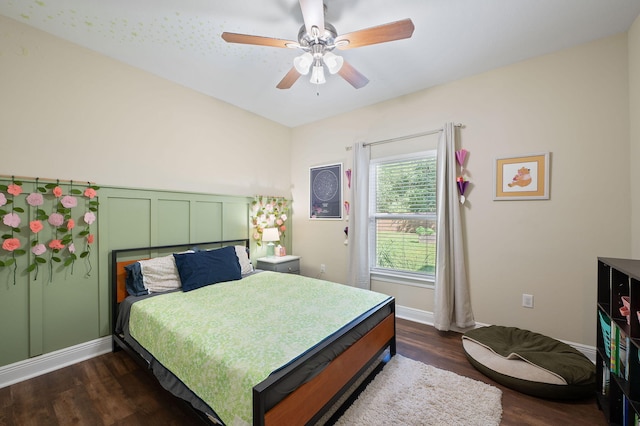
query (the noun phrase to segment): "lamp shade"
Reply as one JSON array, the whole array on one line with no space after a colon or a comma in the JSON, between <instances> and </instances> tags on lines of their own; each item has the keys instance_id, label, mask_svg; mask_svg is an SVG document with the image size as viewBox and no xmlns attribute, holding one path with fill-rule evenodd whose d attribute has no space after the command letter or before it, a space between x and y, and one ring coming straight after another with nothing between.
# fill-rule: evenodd
<instances>
[{"instance_id":1,"label":"lamp shade","mask_svg":"<svg viewBox=\"0 0 640 426\"><path fill-rule=\"evenodd\" d=\"M326 52L323 58L324 62L328 69L331 74L337 73L341 68L344 62L343 58L330 52Z\"/></svg>"},{"instance_id":2,"label":"lamp shade","mask_svg":"<svg viewBox=\"0 0 640 426\"><path fill-rule=\"evenodd\" d=\"M280 240L280 236L277 228L273 227L275 228L266 228L263 230L262 239L263 242L271 242L278 241Z\"/></svg>"},{"instance_id":3,"label":"lamp shade","mask_svg":"<svg viewBox=\"0 0 640 426\"><path fill-rule=\"evenodd\" d=\"M293 62L295 68L300 74L304 75L308 74L308 73L313 62L313 56L307 52L295 58Z\"/></svg>"}]
</instances>

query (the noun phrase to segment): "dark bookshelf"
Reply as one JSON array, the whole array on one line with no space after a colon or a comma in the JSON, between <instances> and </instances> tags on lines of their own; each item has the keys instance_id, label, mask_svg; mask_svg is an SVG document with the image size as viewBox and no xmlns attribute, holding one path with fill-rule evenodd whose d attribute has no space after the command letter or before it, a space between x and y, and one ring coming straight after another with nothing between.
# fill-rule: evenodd
<instances>
[{"instance_id":1,"label":"dark bookshelf","mask_svg":"<svg viewBox=\"0 0 640 426\"><path fill-rule=\"evenodd\" d=\"M640 260L609 258L599 257L598 262L597 295L597 332L596 347L597 401L609 424L615 425L632 426L637 425L640 414L640 324L638 316L640 309ZM623 299L628 302L628 316L624 307Z\"/></svg>"}]
</instances>

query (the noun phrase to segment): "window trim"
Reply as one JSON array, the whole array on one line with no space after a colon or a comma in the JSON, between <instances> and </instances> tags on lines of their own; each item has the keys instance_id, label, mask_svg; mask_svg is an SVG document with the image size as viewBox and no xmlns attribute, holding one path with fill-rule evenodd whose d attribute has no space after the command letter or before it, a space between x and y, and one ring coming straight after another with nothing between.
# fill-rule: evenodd
<instances>
[{"instance_id":1,"label":"window trim","mask_svg":"<svg viewBox=\"0 0 640 426\"><path fill-rule=\"evenodd\" d=\"M371 279L376 281L392 283L393 284L399 284L422 288L427 288L431 289L435 288L435 273L431 276L416 276L419 275L406 272L383 270L376 268L371 268L370 273Z\"/></svg>"}]
</instances>

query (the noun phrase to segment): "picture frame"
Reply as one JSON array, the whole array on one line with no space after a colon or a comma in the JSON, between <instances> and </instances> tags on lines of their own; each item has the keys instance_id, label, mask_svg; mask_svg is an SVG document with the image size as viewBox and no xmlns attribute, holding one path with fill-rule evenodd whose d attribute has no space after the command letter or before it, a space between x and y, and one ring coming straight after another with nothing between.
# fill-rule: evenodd
<instances>
[{"instance_id":1,"label":"picture frame","mask_svg":"<svg viewBox=\"0 0 640 426\"><path fill-rule=\"evenodd\" d=\"M310 167L309 180L310 199L309 210L309 218L315 220L319 219L338 220L342 219L342 201L343 197L342 178L342 163L335 163L320 166Z\"/></svg>"},{"instance_id":2,"label":"picture frame","mask_svg":"<svg viewBox=\"0 0 640 426\"><path fill-rule=\"evenodd\" d=\"M501 157L495 159L494 170L494 200L549 200L549 152L537 153L512 157Z\"/></svg>"}]
</instances>

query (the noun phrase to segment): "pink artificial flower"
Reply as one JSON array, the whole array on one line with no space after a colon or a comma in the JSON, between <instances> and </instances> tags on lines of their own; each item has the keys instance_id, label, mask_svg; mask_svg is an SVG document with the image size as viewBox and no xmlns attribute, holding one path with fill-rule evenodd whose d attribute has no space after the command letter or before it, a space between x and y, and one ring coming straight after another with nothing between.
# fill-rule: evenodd
<instances>
[{"instance_id":1,"label":"pink artificial flower","mask_svg":"<svg viewBox=\"0 0 640 426\"><path fill-rule=\"evenodd\" d=\"M87 243L89 244L93 244L94 240L94 236L93 234L89 234L87 237Z\"/></svg>"},{"instance_id":2,"label":"pink artificial flower","mask_svg":"<svg viewBox=\"0 0 640 426\"><path fill-rule=\"evenodd\" d=\"M257 232L256 231L253 235L254 240L260 240L260 234Z\"/></svg>"},{"instance_id":3,"label":"pink artificial flower","mask_svg":"<svg viewBox=\"0 0 640 426\"><path fill-rule=\"evenodd\" d=\"M39 256L45 253L46 251L46 246L43 244L37 244L31 250L34 255Z\"/></svg>"},{"instance_id":4,"label":"pink artificial flower","mask_svg":"<svg viewBox=\"0 0 640 426\"><path fill-rule=\"evenodd\" d=\"M287 226L283 225L279 227L280 231L280 232L284 232L286 231L286 227Z\"/></svg>"},{"instance_id":5,"label":"pink artificial flower","mask_svg":"<svg viewBox=\"0 0 640 426\"><path fill-rule=\"evenodd\" d=\"M31 206L38 206L43 205L44 201L42 194L38 193L30 193L26 198L27 203Z\"/></svg>"},{"instance_id":6,"label":"pink artificial flower","mask_svg":"<svg viewBox=\"0 0 640 426\"><path fill-rule=\"evenodd\" d=\"M20 185L14 184L9 184L8 187L7 192L12 195L17 196L21 194L22 193L22 189Z\"/></svg>"},{"instance_id":7,"label":"pink artificial flower","mask_svg":"<svg viewBox=\"0 0 640 426\"><path fill-rule=\"evenodd\" d=\"M5 240L4 239L2 246L4 250L12 252L20 247L20 241L16 238L9 238Z\"/></svg>"},{"instance_id":8,"label":"pink artificial flower","mask_svg":"<svg viewBox=\"0 0 640 426\"><path fill-rule=\"evenodd\" d=\"M277 225L279 226L283 225L283 221L281 219L277 219L276 222Z\"/></svg>"},{"instance_id":9,"label":"pink artificial flower","mask_svg":"<svg viewBox=\"0 0 640 426\"><path fill-rule=\"evenodd\" d=\"M75 246L72 242L68 247L68 251L73 254L76 251Z\"/></svg>"},{"instance_id":10,"label":"pink artificial flower","mask_svg":"<svg viewBox=\"0 0 640 426\"><path fill-rule=\"evenodd\" d=\"M3 223L8 226L14 228L16 228L20 226L21 220L19 216L15 213L9 213L3 216Z\"/></svg>"},{"instance_id":11,"label":"pink artificial flower","mask_svg":"<svg viewBox=\"0 0 640 426\"><path fill-rule=\"evenodd\" d=\"M85 197L92 199L97 195L97 192L92 188L89 187L85 189L84 194Z\"/></svg>"},{"instance_id":12,"label":"pink artificial flower","mask_svg":"<svg viewBox=\"0 0 640 426\"><path fill-rule=\"evenodd\" d=\"M4 193L0 192L0 206L4 206L7 202L6 195L5 197Z\"/></svg>"},{"instance_id":13,"label":"pink artificial flower","mask_svg":"<svg viewBox=\"0 0 640 426\"><path fill-rule=\"evenodd\" d=\"M49 224L56 227L61 226L64 222L64 217L62 214L58 213L53 213L49 216L48 220Z\"/></svg>"},{"instance_id":14,"label":"pink artificial flower","mask_svg":"<svg viewBox=\"0 0 640 426\"><path fill-rule=\"evenodd\" d=\"M58 198L61 196L62 196L63 192L61 188L58 186L57 186L53 188L52 192L55 197Z\"/></svg>"},{"instance_id":15,"label":"pink artificial flower","mask_svg":"<svg viewBox=\"0 0 640 426\"><path fill-rule=\"evenodd\" d=\"M56 240L52 240L49 244L49 247L54 250L60 250L64 248L65 247L59 239L54 239Z\"/></svg>"},{"instance_id":16,"label":"pink artificial flower","mask_svg":"<svg viewBox=\"0 0 640 426\"><path fill-rule=\"evenodd\" d=\"M67 222L67 230L72 230L75 226L75 221L73 219L69 219Z\"/></svg>"},{"instance_id":17,"label":"pink artificial flower","mask_svg":"<svg viewBox=\"0 0 640 426\"><path fill-rule=\"evenodd\" d=\"M42 225L41 221L37 220L33 220L35 221L31 221L29 225L30 228L33 233L37 233L41 231L42 230L44 226Z\"/></svg>"},{"instance_id":18,"label":"pink artificial flower","mask_svg":"<svg viewBox=\"0 0 640 426\"><path fill-rule=\"evenodd\" d=\"M70 195L65 195L61 200L61 204L66 208L72 208L77 206L77 199L74 197Z\"/></svg>"},{"instance_id":19,"label":"pink artificial flower","mask_svg":"<svg viewBox=\"0 0 640 426\"><path fill-rule=\"evenodd\" d=\"M94 213L89 211L90 212L86 212L84 216L84 221L89 225L91 225L96 219L96 217Z\"/></svg>"}]
</instances>

